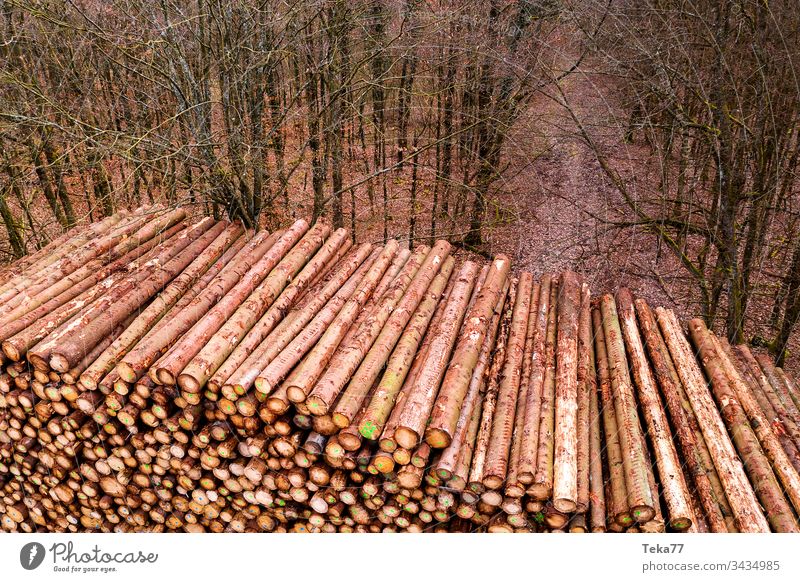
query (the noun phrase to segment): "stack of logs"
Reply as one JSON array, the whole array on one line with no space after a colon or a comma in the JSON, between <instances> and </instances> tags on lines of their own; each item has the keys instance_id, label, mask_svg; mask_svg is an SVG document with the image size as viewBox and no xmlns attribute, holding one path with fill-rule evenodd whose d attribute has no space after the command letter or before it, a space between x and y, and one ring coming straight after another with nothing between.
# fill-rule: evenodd
<instances>
[{"instance_id":1,"label":"stack of logs","mask_svg":"<svg viewBox=\"0 0 800 582\"><path fill-rule=\"evenodd\" d=\"M592 298L588 284L572 271L535 280L530 273L512 274L510 260L500 255L485 266L455 258L447 241L405 249L392 239L382 246L354 245L347 230L299 221L280 231L250 233L239 225L207 218L191 224L184 211L155 206L122 213L66 233L43 249L0 270L0 524L5 531L379 531L730 532L798 531L800 500L800 398L795 381L768 359L716 336L699 320L690 320L687 335L672 312L633 298L627 290Z\"/></svg>"}]
</instances>

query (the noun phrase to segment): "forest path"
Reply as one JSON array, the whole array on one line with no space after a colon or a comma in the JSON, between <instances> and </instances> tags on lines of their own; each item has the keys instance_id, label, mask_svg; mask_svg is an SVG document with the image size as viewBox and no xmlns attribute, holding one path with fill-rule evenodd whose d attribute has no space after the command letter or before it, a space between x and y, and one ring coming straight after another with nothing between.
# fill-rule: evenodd
<instances>
[{"instance_id":1,"label":"forest path","mask_svg":"<svg viewBox=\"0 0 800 582\"><path fill-rule=\"evenodd\" d=\"M504 174L509 177L500 190L497 201L514 219L492 227L489 239L491 251L510 253L517 268L532 271L535 275L572 269L586 276L595 293L613 292L624 286L656 305L675 308L682 304L688 310L686 290L674 277L683 275L672 256L658 250L655 237L639 230L609 228L609 222L630 218L619 194L609 182L592 151L576 134L575 125L564 107L554 99L540 94L529 107L528 118L519 127L535 127L542 136L531 139L524 131L509 136L508 152L512 162ZM562 88L568 101L603 151L610 152L617 162L644 167L643 149L623 143L619 130L624 124L614 90L601 75L579 69L562 81Z\"/></svg>"}]
</instances>

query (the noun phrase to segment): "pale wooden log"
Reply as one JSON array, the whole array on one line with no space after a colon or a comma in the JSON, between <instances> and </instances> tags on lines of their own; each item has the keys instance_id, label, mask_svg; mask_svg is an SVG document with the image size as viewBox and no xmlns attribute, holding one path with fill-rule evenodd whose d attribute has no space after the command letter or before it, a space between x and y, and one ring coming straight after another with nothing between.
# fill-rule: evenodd
<instances>
[{"instance_id":1,"label":"pale wooden log","mask_svg":"<svg viewBox=\"0 0 800 582\"><path fill-rule=\"evenodd\" d=\"M366 302L376 289L381 279L398 253L398 244L392 240L385 247L359 283L358 287L342 306L333 304L319 312L315 318L268 364L264 367L256 380L256 390L266 396L272 392L301 358L305 357L302 363L295 368L287 382L287 386L296 386L300 390L310 391L312 385L320 375ZM295 384L295 378L303 384Z\"/></svg>"},{"instance_id":2,"label":"pale wooden log","mask_svg":"<svg viewBox=\"0 0 800 582\"><path fill-rule=\"evenodd\" d=\"M261 344L266 337L286 318L291 308L309 288L313 286L318 275L322 274L332 267L332 260L338 258L340 251L347 251L351 245L347 230L342 228L337 230L327 239L322 247L290 282L269 308L238 343L224 362L214 373L208 381L209 387L216 392ZM347 268L347 261L343 266Z\"/></svg>"},{"instance_id":3,"label":"pale wooden log","mask_svg":"<svg viewBox=\"0 0 800 582\"><path fill-rule=\"evenodd\" d=\"M536 313L531 313L531 318L535 324L534 342L530 359L524 363L529 367L525 408L522 412L523 416L523 429L520 445L518 477L521 483L528 485L533 481L536 465L536 451L537 453L545 366L548 319L550 308L551 276L546 274L542 277L539 289L539 295L536 302L537 308Z\"/></svg>"},{"instance_id":4,"label":"pale wooden log","mask_svg":"<svg viewBox=\"0 0 800 582\"><path fill-rule=\"evenodd\" d=\"M711 531L719 533L735 529L729 505L701 431L674 366L671 357L652 312L644 300L638 298L635 303L640 329L644 336L651 362L680 444L684 463L688 472L692 476L699 503L702 508ZM700 516L695 512L695 518Z\"/></svg>"},{"instance_id":5,"label":"pale wooden log","mask_svg":"<svg viewBox=\"0 0 800 582\"><path fill-rule=\"evenodd\" d=\"M450 444L473 376L488 329L510 271L510 259L504 255L499 255L493 260L480 292L466 316L465 323L449 364L434 404L431 416L425 434L426 440L431 447L444 448Z\"/></svg>"},{"instance_id":6,"label":"pale wooden log","mask_svg":"<svg viewBox=\"0 0 800 582\"><path fill-rule=\"evenodd\" d=\"M531 273L523 272L519 279L502 376L498 390L491 430L482 480L483 485L490 490L498 490L506 479L513 427L515 419L524 351L530 307L533 282Z\"/></svg>"},{"instance_id":7,"label":"pale wooden log","mask_svg":"<svg viewBox=\"0 0 800 582\"><path fill-rule=\"evenodd\" d=\"M647 426L647 432L654 453L663 494L667 509L669 526L673 529L682 531L690 529L695 520L689 499L690 495L683 473L680 460L673 444L673 437L658 392L655 379L648 363L639 331L633 304L633 298L628 290L623 288L617 294L617 302L622 332L637 390L639 403Z\"/></svg>"},{"instance_id":8,"label":"pale wooden log","mask_svg":"<svg viewBox=\"0 0 800 582\"><path fill-rule=\"evenodd\" d=\"M449 290L455 280L451 276L455 263L452 257L448 257L442 265L439 272L431 283L398 341L388 361L382 377L359 423L359 430L362 436L370 440L376 440L383 431L385 423L394 407L400 409L396 405L400 393L416 355L424 352L425 348L418 349L427 330L437 326L437 316L441 316L449 294Z\"/></svg>"},{"instance_id":9,"label":"pale wooden log","mask_svg":"<svg viewBox=\"0 0 800 582\"><path fill-rule=\"evenodd\" d=\"M482 480L486 463L486 456L491 435L494 414L501 373L505 363L507 347L516 299L518 282L518 278L511 278L508 294L501 319L498 337L492 356L492 360L487 375L488 380L483 400L480 423L475 441L472 461L468 477L467 486L470 494L479 495L485 490Z\"/></svg>"},{"instance_id":10,"label":"pale wooden log","mask_svg":"<svg viewBox=\"0 0 800 582\"><path fill-rule=\"evenodd\" d=\"M377 366L371 366L375 372L358 374L358 368L371 349L394 310L403 297L418 271L423 267L432 280L444 257L437 254L429 261L425 260L430 254L430 249L423 245L414 251L398 274L370 311L365 311L363 320L352 328L353 333L342 341L331 358L327 368L318 379L309 393L303 390L293 395L293 384L289 386L288 393L290 400L299 401L305 396L305 401L313 414L326 414L332 410L332 406L355 372L358 382L368 382L364 385L355 385L343 405L347 407L340 416L338 426L344 428L351 420L346 416L354 414L360 409L363 392L371 387L377 377ZM421 297L416 287L408 297L415 301ZM397 311L398 315L411 314L407 311ZM388 330L387 336L392 336L392 331Z\"/></svg>"},{"instance_id":11,"label":"pale wooden log","mask_svg":"<svg viewBox=\"0 0 800 582\"><path fill-rule=\"evenodd\" d=\"M460 268L441 321L427 351L415 384L402 404L403 407L394 434L397 443L407 449L412 449L418 445L422 436L445 370L446 363L449 358L467 308L478 271L477 264L467 261Z\"/></svg>"},{"instance_id":12,"label":"pale wooden log","mask_svg":"<svg viewBox=\"0 0 800 582\"><path fill-rule=\"evenodd\" d=\"M737 529L745 533L764 532L770 531L769 525L762 511L717 409L687 341L673 312L658 307L655 312L664 338L704 436L735 518Z\"/></svg>"},{"instance_id":13,"label":"pale wooden log","mask_svg":"<svg viewBox=\"0 0 800 582\"><path fill-rule=\"evenodd\" d=\"M563 513L571 513L577 509L578 481L578 409L578 372L577 368L578 338L578 323L581 299L581 282L578 275L569 271L562 274L559 286L556 373L554 455L554 469L552 501L554 508Z\"/></svg>"},{"instance_id":14,"label":"pale wooden log","mask_svg":"<svg viewBox=\"0 0 800 582\"><path fill-rule=\"evenodd\" d=\"M174 384L180 372L202 348L205 344L252 292L307 231L310 226L303 220L297 220L274 244L209 311L186 332L171 349L169 353L160 359L156 367L157 378L161 383Z\"/></svg>"},{"instance_id":15,"label":"pale wooden log","mask_svg":"<svg viewBox=\"0 0 800 582\"><path fill-rule=\"evenodd\" d=\"M607 352L608 356L612 390L618 428L620 432L620 444L624 453L623 462L628 501L633 518L640 523L648 522L654 517L656 501L648 484L648 467L645 452L642 446L643 438L630 376L621 329L613 296L605 294L601 300L601 311Z\"/></svg>"},{"instance_id":16,"label":"pale wooden log","mask_svg":"<svg viewBox=\"0 0 800 582\"><path fill-rule=\"evenodd\" d=\"M331 230L328 226L318 223L307 232L300 240L295 243L251 293L235 310L184 368L178 378L178 383L182 389L190 392L197 393L271 305L291 279L300 272L303 267L322 245Z\"/></svg>"}]
</instances>

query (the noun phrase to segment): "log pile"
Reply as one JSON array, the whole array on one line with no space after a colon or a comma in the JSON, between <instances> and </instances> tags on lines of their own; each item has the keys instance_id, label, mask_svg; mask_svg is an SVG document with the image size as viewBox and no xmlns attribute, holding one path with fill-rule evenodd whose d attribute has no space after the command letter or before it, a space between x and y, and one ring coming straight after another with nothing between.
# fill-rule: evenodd
<instances>
[{"instance_id":1,"label":"log pile","mask_svg":"<svg viewBox=\"0 0 800 582\"><path fill-rule=\"evenodd\" d=\"M577 273L545 274L513 273L510 258L500 255L485 266L456 258L445 240L408 249L392 239L382 246L352 243L348 231L300 220L280 231L254 233L222 220L189 221L184 211L155 206L122 213L67 233L42 250L0 270L0 525L4 531L375 532L387 531L712 532L797 532L800 507L800 398L796 381L764 356L715 336L701 320L691 320L685 331L672 311L652 307L623 288L614 295L592 296L588 283Z\"/></svg>"}]
</instances>

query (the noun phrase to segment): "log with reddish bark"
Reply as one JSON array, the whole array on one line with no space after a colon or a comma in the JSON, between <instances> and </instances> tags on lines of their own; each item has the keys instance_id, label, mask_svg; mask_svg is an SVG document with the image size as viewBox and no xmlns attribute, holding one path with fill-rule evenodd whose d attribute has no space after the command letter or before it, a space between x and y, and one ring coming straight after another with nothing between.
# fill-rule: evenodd
<instances>
[{"instance_id":1,"label":"log with reddish bark","mask_svg":"<svg viewBox=\"0 0 800 582\"><path fill-rule=\"evenodd\" d=\"M580 331L580 337L586 342L585 335L589 333L589 350L586 373L587 377L589 405L589 449L588 453L589 473L589 504L588 519L590 531L595 532L605 532L607 528L606 515L607 511L605 496L602 439L602 414L599 402L595 353L592 340L593 334L593 323L591 319L591 307L589 304L589 322L582 322L582 328L588 326L588 330Z\"/></svg>"},{"instance_id":2,"label":"log with reddish bark","mask_svg":"<svg viewBox=\"0 0 800 582\"><path fill-rule=\"evenodd\" d=\"M582 282L577 274L568 271L562 274L559 287L558 307L556 375L554 453L554 470L552 500L554 508L563 513L571 513L577 509L578 481L578 364L578 323L580 312Z\"/></svg>"},{"instance_id":3,"label":"log with reddish bark","mask_svg":"<svg viewBox=\"0 0 800 582\"><path fill-rule=\"evenodd\" d=\"M518 478L524 485L530 485L534 477L536 466L536 452L538 448L538 442L542 396L544 381L548 320L550 312L551 275L545 274L541 280L539 288L539 295L536 301L537 309L535 313L531 312L531 318L535 324L535 330L530 359L524 363L529 367L527 386L526 405L522 412L523 430L520 444Z\"/></svg>"},{"instance_id":4,"label":"log with reddish bark","mask_svg":"<svg viewBox=\"0 0 800 582\"><path fill-rule=\"evenodd\" d=\"M224 381L223 392L227 392L233 396L241 396L249 391L261 370L279 354L323 308L328 309L329 300L339 306L330 306L335 313L346 303L358 283L380 253L380 249L373 249L371 244L365 243L352 252L337 269L329 280L321 283L319 288L309 295L308 300L304 301L291 311L261 343ZM221 380L228 362L214 375Z\"/></svg>"},{"instance_id":5,"label":"log with reddish bark","mask_svg":"<svg viewBox=\"0 0 800 582\"><path fill-rule=\"evenodd\" d=\"M377 379L388 358L400 339L407 325L423 300L428 289L442 270L450 251L450 244L440 240L429 252L413 279L409 284L402 297L383 303L388 310L378 312L378 316L372 319L374 327L381 323L381 329L368 353L365 354L358 368L349 380L347 387L340 397L333 414L333 419L337 426L344 428L350 425L356 409L361 406L366 396L366 387L371 386ZM441 292L447 281L439 279L436 289ZM349 368L339 367L342 372ZM452 269L451 262L447 276Z\"/></svg>"},{"instance_id":6,"label":"log with reddish bark","mask_svg":"<svg viewBox=\"0 0 800 582\"><path fill-rule=\"evenodd\" d=\"M24 291L8 299L3 306L6 311L20 307L25 311L28 305L36 307L38 297L44 297L46 301L71 287L76 280L81 280L106 263L115 260L183 220L187 214L182 210L175 210L153 220L148 220L142 216L134 217L120 228L112 229L108 236L92 241L83 248L62 258L43 274L24 286Z\"/></svg>"},{"instance_id":7,"label":"log with reddish bark","mask_svg":"<svg viewBox=\"0 0 800 582\"><path fill-rule=\"evenodd\" d=\"M594 307L592 311L592 319L595 342L597 376L599 384L601 409L605 448L608 471L608 487L606 495L606 503L609 519L607 525L609 529L624 528L631 526L633 522L628 501L623 462L623 454L620 443L620 433L617 426L614 398L611 386L611 376L601 313L599 307Z\"/></svg>"},{"instance_id":8,"label":"log with reddish bark","mask_svg":"<svg viewBox=\"0 0 800 582\"><path fill-rule=\"evenodd\" d=\"M19 317L15 317L13 312L5 314L0 325L0 340L8 339L17 334L21 335L11 343L19 345L15 358L21 358L29 348L48 334L127 276L141 264L160 253L165 243L184 230L184 224L170 228L159 236L149 240L113 262L95 271L88 277L30 311Z\"/></svg>"},{"instance_id":9,"label":"log with reddish bark","mask_svg":"<svg viewBox=\"0 0 800 582\"><path fill-rule=\"evenodd\" d=\"M137 282L134 289L113 289L109 294L110 302L105 310L89 321L84 319L82 325L74 327L76 332L61 336L58 347L51 351L50 366L55 370L61 372L67 371L78 361L112 329L131 313L136 312L174 279L180 275L225 229L226 223L218 223L205 231L199 231L199 235L148 277ZM205 260L201 265L190 271L190 277L195 280L209 264Z\"/></svg>"},{"instance_id":10,"label":"log with reddish bark","mask_svg":"<svg viewBox=\"0 0 800 582\"><path fill-rule=\"evenodd\" d=\"M39 272L62 257L72 252L89 241L100 236L129 214L125 209L95 223L87 224L79 224L65 232L40 249L0 268L0 293L18 282L21 277L29 277Z\"/></svg>"},{"instance_id":11,"label":"log with reddish bark","mask_svg":"<svg viewBox=\"0 0 800 582\"><path fill-rule=\"evenodd\" d=\"M732 438L754 490L766 512L767 518L773 529L780 532L795 532L800 531L790 505L786 500L768 458L764 453L726 373L725 368L709 331L701 319L692 319L689 324L690 335L695 346L699 352L701 361L710 382L711 389L719 406L721 415Z\"/></svg>"},{"instance_id":12,"label":"log with reddish bark","mask_svg":"<svg viewBox=\"0 0 800 582\"><path fill-rule=\"evenodd\" d=\"M800 426L795 423L794 417L784 403L784 401L773 388L773 384L764 372L765 368L769 370L769 360L764 361L764 366L763 368L753 355L747 345L738 345L736 349L743 362L747 365L751 372L758 381L758 387L764 399L767 401L774 411L776 419L780 423L781 427L798 447L800 447Z\"/></svg>"},{"instance_id":13,"label":"log with reddish bark","mask_svg":"<svg viewBox=\"0 0 800 582\"><path fill-rule=\"evenodd\" d=\"M702 431L733 513L737 530L746 533L769 532L770 528L730 438L690 347L673 312L657 307L656 314L664 339Z\"/></svg>"},{"instance_id":14,"label":"log with reddish bark","mask_svg":"<svg viewBox=\"0 0 800 582\"><path fill-rule=\"evenodd\" d=\"M7 309L13 308L15 297L18 303L24 299L26 290L28 295L33 295L45 289L73 272L98 256L110 250L146 224L147 220L144 216L132 216L123 218L114 224L100 236L89 240L85 245L80 245L43 269L29 276L17 278L9 282L4 291L0 292L0 304ZM181 219L185 217L185 212L181 211Z\"/></svg>"},{"instance_id":15,"label":"log with reddish bark","mask_svg":"<svg viewBox=\"0 0 800 582\"><path fill-rule=\"evenodd\" d=\"M648 482L648 466L645 451L642 446L644 442L626 356L621 329L613 296L605 294L601 300L601 311L617 424L620 434L620 444L624 452L623 461L628 502L633 518L640 523L649 522L655 515L655 507L657 500L653 498Z\"/></svg>"},{"instance_id":16,"label":"log with reddish bark","mask_svg":"<svg viewBox=\"0 0 800 582\"><path fill-rule=\"evenodd\" d=\"M763 388L768 382L746 346L738 346L732 349L726 341L724 345L728 356L735 364L739 372L745 379L761 410L768 420L785 451L796 470L800 473L800 451L793 437L791 421L785 422L783 417L778 412ZM748 357L743 351L747 350Z\"/></svg>"},{"instance_id":17,"label":"log with reddish bark","mask_svg":"<svg viewBox=\"0 0 800 582\"><path fill-rule=\"evenodd\" d=\"M312 385L322 372L338 346L357 317L359 312L378 286L394 258L398 255L399 247L395 241L389 241L362 279L354 293L347 299L343 306L339 303L331 303L318 313L310 323L277 355L263 368L255 382L257 391L265 397L271 393L293 368L295 368L291 378L287 378L287 386L292 385L299 390L310 391ZM303 385L291 382L296 377ZM300 366L294 366L302 359Z\"/></svg>"},{"instance_id":18,"label":"log with reddish bark","mask_svg":"<svg viewBox=\"0 0 800 582\"><path fill-rule=\"evenodd\" d=\"M182 389L192 393L198 393L212 375L271 305L291 279L300 272L303 267L322 245L325 239L330 233L330 227L319 222L288 250L280 261L250 294L234 311L183 369L177 380Z\"/></svg>"},{"instance_id":19,"label":"log with reddish bark","mask_svg":"<svg viewBox=\"0 0 800 582\"><path fill-rule=\"evenodd\" d=\"M735 529L729 505L701 431L671 357L652 312L644 300L636 299L635 305L640 329L644 337L653 370L671 418L681 449L683 461L689 474L692 478L700 506L704 513L710 529L714 532L727 532Z\"/></svg>"},{"instance_id":20,"label":"log with reddish bark","mask_svg":"<svg viewBox=\"0 0 800 582\"><path fill-rule=\"evenodd\" d=\"M183 297L192 286L199 284L206 273L242 235L244 231L239 225L232 225L221 232L212 243L207 246L135 319L119 337L88 368L81 376L81 384L88 389L95 389L98 383L135 344L148 333L151 328Z\"/></svg>"},{"instance_id":21,"label":"log with reddish bark","mask_svg":"<svg viewBox=\"0 0 800 582\"><path fill-rule=\"evenodd\" d=\"M474 304L466 315L465 324L437 395L425 434L426 441L434 448L445 448L450 444L479 358L485 338L505 285L510 269L510 259L504 255L499 255L494 259Z\"/></svg>"},{"instance_id":22,"label":"log with reddish bark","mask_svg":"<svg viewBox=\"0 0 800 582\"><path fill-rule=\"evenodd\" d=\"M350 417L359 410L365 393L377 378L378 362L371 359L366 364L364 371L358 372L360 365L371 350L373 344L379 337L385 325L418 273L424 268L423 275L427 281L432 280L445 255L440 251L428 261L432 251L424 245L417 248L387 289L363 319L341 343L333 355L327 368L318 379L309 393L302 389L293 395L294 385L290 382L288 392L290 400L297 402L305 395L306 404L315 415L327 414L352 376L358 383L346 397L337 425L343 429L350 424ZM393 326L380 340L393 344L396 339L394 332L397 328ZM413 304L422 296L418 288L414 288L407 296ZM375 351L378 361L387 350ZM411 311L397 311L398 316L403 317ZM445 243L445 250L449 250L449 244Z\"/></svg>"},{"instance_id":23,"label":"log with reddish bark","mask_svg":"<svg viewBox=\"0 0 800 582\"><path fill-rule=\"evenodd\" d=\"M535 454L535 470L527 493L536 501L543 502L550 498L552 490L555 423L554 419L557 325L557 307L558 283L551 279L545 349L545 368L543 381L537 441L537 448Z\"/></svg>"},{"instance_id":24,"label":"log with reddish bark","mask_svg":"<svg viewBox=\"0 0 800 582\"><path fill-rule=\"evenodd\" d=\"M308 224L301 220L296 222L275 240L268 250L244 273L240 275L234 285L207 311L192 326L150 370L155 370L154 380L164 384L175 384L180 372L213 335L246 299L250 294L308 230Z\"/></svg>"},{"instance_id":25,"label":"log with reddish bark","mask_svg":"<svg viewBox=\"0 0 800 582\"><path fill-rule=\"evenodd\" d=\"M712 334L708 334L714 344L721 365L728 379L730 387L746 415L749 422L762 447L764 454L772 466L775 476L785 492L786 496L794 508L796 513L800 512L800 476L775 433L772 425L759 406L751 388L739 373L730 357L730 347L726 340L718 338Z\"/></svg>"},{"instance_id":26,"label":"log with reddish bark","mask_svg":"<svg viewBox=\"0 0 800 582\"><path fill-rule=\"evenodd\" d=\"M331 268L333 259L341 258L339 253L348 251L352 245L346 229L342 228L334 232L297 275L289 279L289 283L263 315L237 344L223 363L208 380L209 387L217 393L228 379L261 344L266 337L286 318L291 309L308 288L312 286L319 275Z\"/></svg>"},{"instance_id":27,"label":"log with reddish bark","mask_svg":"<svg viewBox=\"0 0 800 582\"><path fill-rule=\"evenodd\" d=\"M0 335L0 339L4 339L23 329L58 307L82 294L113 273L122 269L129 269L136 264L136 260L183 231L186 227L185 223L181 222L134 246L128 245L126 252L111 260L106 256L91 261L84 266L33 296L29 296L13 309L6 305L0 318L0 329L4 330Z\"/></svg>"},{"instance_id":28,"label":"log with reddish bark","mask_svg":"<svg viewBox=\"0 0 800 582\"><path fill-rule=\"evenodd\" d=\"M585 514L590 506L590 482L591 396L592 392L596 393L597 387L593 361L594 351L592 336L591 309L591 292L588 283L584 282L581 287L581 296L578 326L577 376L578 404L577 465L577 512Z\"/></svg>"},{"instance_id":29,"label":"log with reddish bark","mask_svg":"<svg viewBox=\"0 0 800 582\"><path fill-rule=\"evenodd\" d=\"M464 455L462 451L466 446L469 450L467 454L471 459L474 442L480 422L480 412L476 413L476 409L481 407L482 395L487 379L492 352L495 346L499 327L510 283L507 277L496 303L486 331L480 353L472 374L469 385L450 444L443 450L435 466L435 472L438 478L445 482L451 479L459 464L463 463ZM460 485L463 491L467 475L463 475L464 483ZM465 472L469 470L470 463L466 462Z\"/></svg>"},{"instance_id":30,"label":"log with reddish bark","mask_svg":"<svg viewBox=\"0 0 800 582\"><path fill-rule=\"evenodd\" d=\"M121 298L134 291L152 277L157 277L163 270L163 265L179 256L184 249L198 237L203 235L212 225L214 221L210 219L204 219L165 242L143 257L145 260L132 267L124 278L113 281L113 285L108 285L108 280L104 281L105 290L97 298L67 321L51 332L27 353L28 359L37 369L44 370L49 369L52 352L54 348L61 345L62 338L71 337L79 333L98 317L102 317L105 312Z\"/></svg>"},{"instance_id":31,"label":"log with reddish bark","mask_svg":"<svg viewBox=\"0 0 800 582\"><path fill-rule=\"evenodd\" d=\"M476 264L466 260L457 272L455 283L448 299L448 303L430 344L413 386L402 404L402 408L393 437L399 445L410 450L418 445L422 437L449 358L461 326L467 308L478 271Z\"/></svg>"},{"instance_id":32,"label":"log with reddish bark","mask_svg":"<svg viewBox=\"0 0 800 582\"><path fill-rule=\"evenodd\" d=\"M506 478L512 433L514 425L520 381L530 307L533 282L531 274L526 272L520 276L517 288L514 309L506 349L506 355L496 399L492 428L486 453L486 459L481 483L488 489L495 490L500 488Z\"/></svg>"},{"instance_id":33,"label":"log with reddish bark","mask_svg":"<svg viewBox=\"0 0 800 582\"><path fill-rule=\"evenodd\" d=\"M690 495L681 466L681 462L673 444L673 436L668 423L658 391L653 373L648 363L637 323L632 294L624 288L617 293L617 303L623 337L637 390L638 399L647 427L647 432L655 457L663 495L667 509L669 526L678 531L689 530L695 520L689 499Z\"/></svg>"},{"instance_id":34,"label":"log with reddish bark","mask_svg":"<svg viewBox=\"0 0 800 582\"><path fill-rule=\"evenodd\" d=\"M785 417L789 419L794 426L800 427L800 409L792 396L792 392L783 380L779 371L768 356L764 354L757 354L756 359L760 367L767 379L769 383L776 400L782 408Z\"/></svg>"}]
</instances>

